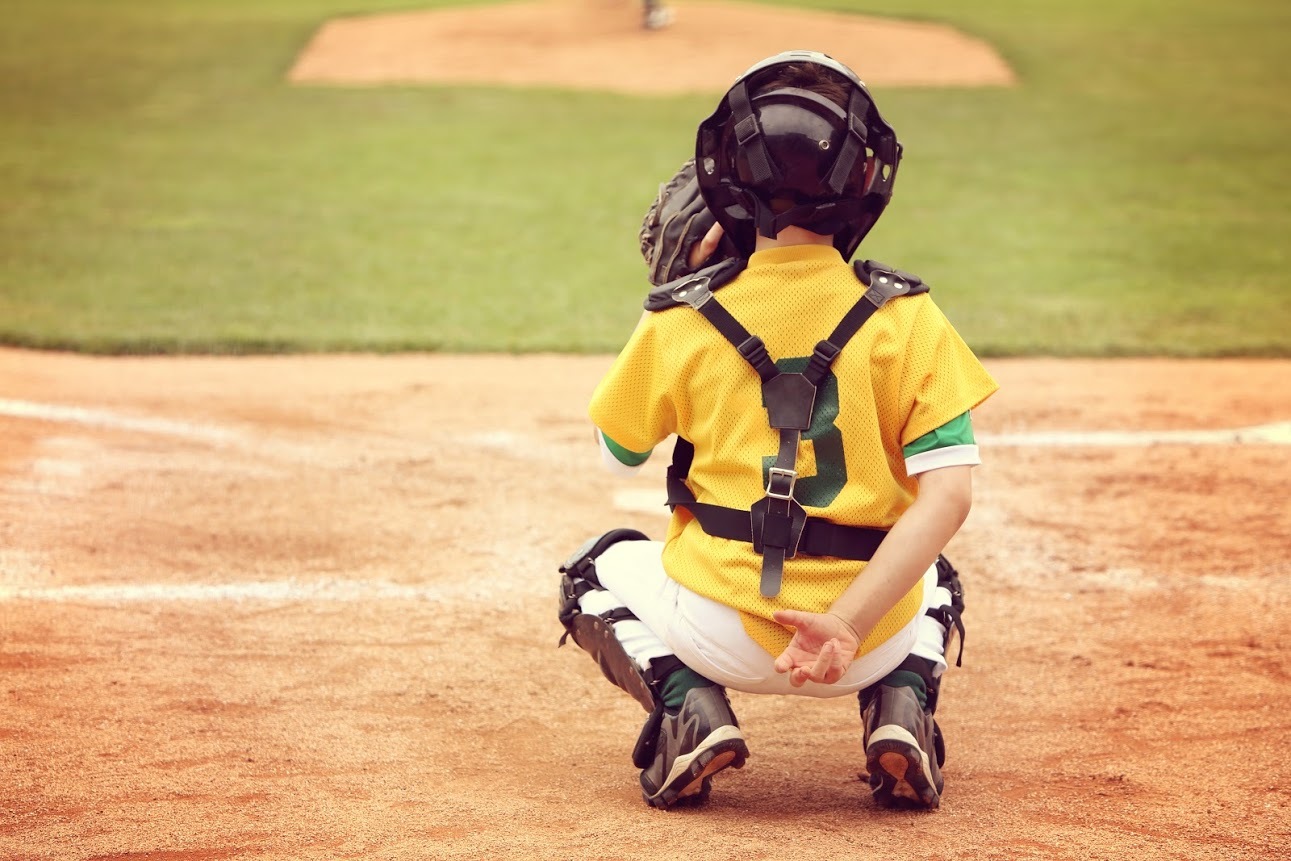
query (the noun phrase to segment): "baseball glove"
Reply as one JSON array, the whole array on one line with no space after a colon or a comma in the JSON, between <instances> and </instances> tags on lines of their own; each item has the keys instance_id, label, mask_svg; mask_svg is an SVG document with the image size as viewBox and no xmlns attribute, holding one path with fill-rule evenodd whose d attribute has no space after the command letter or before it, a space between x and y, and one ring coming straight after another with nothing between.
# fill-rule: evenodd
<instances>
[{"instance_id":1,"label":"baseball glove","mask_svg":"<svg viewBox=\"0 0 1291 861\"><path fill-rule=\"evenodd\" d=\"M689 259L692 251L705 237L716 222L700 193L693 158L684 163L675 175L660 186L658 195L647 211L639 235L641 250L649 271L648 278L652 284L659 286L691 273L706 265L711 265L738 254L733 245L725 235L714 252L692 266Z\"/></svg>"}]
</instances>

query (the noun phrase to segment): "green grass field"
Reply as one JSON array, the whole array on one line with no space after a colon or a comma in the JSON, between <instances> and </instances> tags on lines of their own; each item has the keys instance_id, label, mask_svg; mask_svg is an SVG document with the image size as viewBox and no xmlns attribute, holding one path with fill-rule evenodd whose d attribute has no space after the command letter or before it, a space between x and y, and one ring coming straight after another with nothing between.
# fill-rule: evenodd
<instances>
[{"instance_id":1,"label":"green grass field","mask_svg":"<svg viewBox=\"0 0 1291 861\"><path fill-rule=\"evenodd\" d=\"M451 4L384 0L8 0L0 39L0 343L103 352L390 350L608 352L618 349L635 319L646 283L634 236L658 182L675 169L717 96L667 99L458 87L334 89L289 87L283 75L318 25L331 15ZM983 355L1291 355L1291 62L1291 5L1282 0L1091 0L1078 4L936 0L792 0L789 4L944 21L992 41L1022 77L1018 89L875 90L908 150L893 203L860 252L921 274L968 341Z\"/></svg>"}]
</instances>

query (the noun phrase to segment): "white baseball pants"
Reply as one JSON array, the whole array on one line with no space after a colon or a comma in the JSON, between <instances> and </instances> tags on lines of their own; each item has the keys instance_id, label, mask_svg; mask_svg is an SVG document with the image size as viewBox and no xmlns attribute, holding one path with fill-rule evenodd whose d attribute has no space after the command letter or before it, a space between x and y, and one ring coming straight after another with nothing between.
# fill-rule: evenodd
<instances>
[{"instance_id":1,"label":"white baseball pants","mask_svg":"<svg viewBox=\"0 0 1291 861\"><path fill-rule=\"evenodd\" d=\"M922 607L914 619L888 641L853 662L843 677L833 685L808 682L798 689L789 684L788 675L775 672L773 657L746 633L738 611L690 591L666 575L661 560L663 542L634 540L616 542L596 559L596 574L604 590L594 590L580 598L580 610L598 615L625 605L640 621L626 620L615 623L615 633L629 655L645 670L652 659L673 654L694 671L723 686L748 693L832 697L854 693L880 680L912 653L936 662L935 676L947 668L943 654L946 628L924 613L928 608L950 605L949 591L938 587L935 565L925 573Z\"/></svg>"}]
</instances>

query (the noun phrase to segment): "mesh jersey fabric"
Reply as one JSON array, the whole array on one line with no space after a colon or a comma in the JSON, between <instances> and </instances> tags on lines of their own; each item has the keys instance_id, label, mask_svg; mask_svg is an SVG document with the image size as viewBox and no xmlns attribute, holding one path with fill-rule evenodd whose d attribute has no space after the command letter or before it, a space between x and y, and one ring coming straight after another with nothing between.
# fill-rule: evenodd
<instances>
[{"instance_id":1,"label":"mesh jersey fabric","mask_svg":"<svg viewBox=\"0 0 1291 861\"><path fill-rule=\"evenodd\" d=\"M890 528L915 499L918 482L905 474L903 446L980 404L999 388L927 294L891 300L863 326L838 356L817 394L812 424L799 445L795 496L809 514L844 524ZM766 470L774 461L780 437L769 426L757 374L701 314L685 306L645 315L593 395L588 412L595 425L618 444L636 452L648 452L673 432L695 444L688 482L698 501L746 510L764 495ZM801 555L786 561L781 593L769 600L758 593L762 559L747 543L708 536L683 508L676 509L670 522L662 561L669 576L691 590L739 610L749 635L773 655L781 653L791 638L789 631L771 619L781 607L823 613L865 566L863 562ZM817 342L828 335L865 289L833 246L789 246L755 252L744 272L714 295L751 333L760 337L783 371L802 371ZM921 608L921 585L916 585L867 635L857 654L869 652L906 625Z\"/></svg>"}]
</instances>

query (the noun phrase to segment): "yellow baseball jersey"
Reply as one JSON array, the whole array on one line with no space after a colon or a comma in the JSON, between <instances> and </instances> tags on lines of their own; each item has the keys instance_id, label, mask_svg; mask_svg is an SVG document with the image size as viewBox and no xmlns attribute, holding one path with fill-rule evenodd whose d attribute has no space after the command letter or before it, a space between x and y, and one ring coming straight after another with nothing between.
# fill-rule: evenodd
<instances>
[{"instance_id":1,"label":"yellow baseball jersey","mask_svg":"<svg viewBox=\"0 0 1291 861\"><path fill-rule=\"evenodd\" d=\"M925 294L891 299L871 317L840 353L817 393L811 428L803 434L798 453L795 497L810 515L849 525L890 528L915 499L918 483L905 472L902 447L978 405L998 387L931 299ZM699 502L746 510L765 495L765 472L774 462L780 435L768 425L759 377L726 339L697 310L684 306L644 315L622 352L596 389L589 408L590 419L614 442L635 452L648 452L673 432L693 443L696 451L687 481ZM763 558L747 543L710 536L680 507L670 521L662 562L669 576L691 590L740 611L748 634L774 656L785 649L792 634L771 618L782 607L823 613L863 569L865 562L800 555L785 562L781 592L769 600L758 593ZM789 246L754 253L745 272L715 293L716 299L753 334L759 336L782 371L801 372L819 340L825 339L865 290L852 269L831 246ZM921 610L921 581L868 633L857 654L869 652L903 628Z\"/></svg>"}]
</instances>

